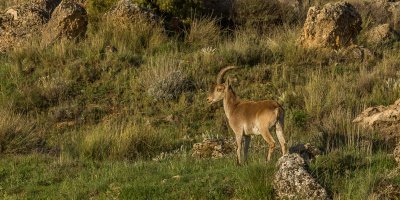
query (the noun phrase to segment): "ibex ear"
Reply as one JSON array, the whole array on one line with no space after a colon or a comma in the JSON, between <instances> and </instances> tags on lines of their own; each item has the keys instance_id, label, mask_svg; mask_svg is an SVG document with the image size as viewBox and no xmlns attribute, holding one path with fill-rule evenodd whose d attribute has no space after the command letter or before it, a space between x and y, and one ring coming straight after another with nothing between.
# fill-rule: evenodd
<instances>
[{"instance_id":1,"label":"ibex ear","mask_svg":"<svg viewBox=\"0 0 400 200\"><path fill-rule=\"evenodd\" d=\"M228 77L225 82L225 87L228 88L229 88L230 84L230 78Z\"/></svg>"}]
</instances>

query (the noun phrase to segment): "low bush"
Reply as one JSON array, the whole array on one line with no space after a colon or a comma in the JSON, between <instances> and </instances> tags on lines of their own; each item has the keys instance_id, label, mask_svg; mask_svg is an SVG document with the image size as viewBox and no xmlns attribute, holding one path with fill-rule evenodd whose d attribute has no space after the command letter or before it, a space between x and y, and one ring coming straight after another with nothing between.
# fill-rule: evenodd
<instances>
[{"instance_id":1,"label":"low bush","mask_svg":"<svg viewBox=\"0 0 400 200\"><path fill-rule=\"evenodd\" d=\"M193 85L192 81L189 76L186 67L187 67L182 60L180 60L173 56L169 55L165 55L163 56L159 56L148 61L148 62L143 68L139 76L142 83L146 89L148 95L152 97L155 101L162 100L167 100L176 99L182 93L191 89Z\"/></svg>"},{"instance_id":2,"label":"low bush","mask_svg":"<svg viewBox=\"0 0 400 200\"><path fill-rule=\"evenodd\" d=\"M202 18L200 19L196 19L191 23L190 28L186 37L185 41L194 47L198 46L203 47L215 47L217 43L220 39L220 28L216 23L216 21L210 18Z\"/></svg>"},{"instance_id":3,"label":"low bush","mask_svg":"<svg viewBox=\"0 0 400 200\"><path fill-rule=\"evenodd\" d=\"M31 153L36 150L37 151L42 151L44 147L45 143L44 139L40 134L37 129L35 120L23 116L18 114L15 114L9 110L4 110L0 110L0 154L18 154Z\"/></svg>"},{"instance_id":4,"label":"low bush","mask_svg":"<svg viewBox=\"0 0 400 200\"><path fill-rule=\"evenodd\" d=\"M260 32L264 33L268 33L272 27L281 25L286 24L301 24L305 20L305 16L307 8L300 7L300 6L296 8L291 6L286 3L281 3L277 0L271 0L267 1L263 0L238 0L234 2L233 11L233 20L235 24L244 27L248 27L257 28Z\"/></svg>"}]
</instances>

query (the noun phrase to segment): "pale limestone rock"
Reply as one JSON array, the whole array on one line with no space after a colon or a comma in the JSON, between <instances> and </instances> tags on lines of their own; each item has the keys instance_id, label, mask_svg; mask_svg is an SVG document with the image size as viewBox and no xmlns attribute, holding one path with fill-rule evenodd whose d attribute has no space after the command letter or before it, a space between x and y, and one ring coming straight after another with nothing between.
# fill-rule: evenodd
<instances>
[{"instance_id":1,"label":"pale limestone rock","mask_svg":"<svg viewBox=\"0 0 400 200\"><path fill-rule=\"evenodd\" d=\"M295 153L296 154L289 154L285 155L278 160L277 164L278 170L275 175L274 180L274 188L277 195L278 199L313 199L317 200L330 199L325 189L310 175L306 169L306 164L304 160L300 155Z\"/></svg>"},{"instance_id":2,"label":"pale limestone rock","mask_svg":"<svg viewBox=\"0 0 400 200\"><path fill-rule=\"evenodd\" d=\"M338 48L347 46L353 43L361 30L361 24L362 22L361 17L354 7L350 4L346 2L340 2L336 3L329 3L321 7L310 7L308 11L307 18L304 25L300 41L303 46L307 48Z\"/></svg>"}]
</instances>

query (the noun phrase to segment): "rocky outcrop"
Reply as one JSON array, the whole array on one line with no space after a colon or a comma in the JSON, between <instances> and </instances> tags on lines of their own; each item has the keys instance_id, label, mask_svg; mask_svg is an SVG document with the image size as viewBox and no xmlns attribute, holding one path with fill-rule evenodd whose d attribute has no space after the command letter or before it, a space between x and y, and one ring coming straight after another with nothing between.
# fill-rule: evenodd
<instances>
[{"instance_id":1,"label":"rocky outcrop","mask_svg":"<svg viewBox=\"0 0 400 200\"><path fill-rule=\"evenodd\" d=\"M392 139L396 141L396 138L400 137L400 98L394 104L387 106L382 106L370 107L365 110L352 121L364 127L372 129L378 131L388 140ZM393 156L398 165L398 166L389 172L386 177L381 180L377 185L375 185L369 199L400 199L400 185L394 183L389 180L400 175L400 142L398 142L393 152Z\"/></svg>"},{"instance_id":2,"label":"rocky outcrop","mask_svg":"<svg viewBox=\"0 0 400 200\"><path fill-rule=\"evenodd\" d=\"M354 7L350 4L346 2L340 2L336 3L329 3L322 7L310 7L308 11L307 18L304 25L300 41L303 46L307 48L324 48L328 47L335 48L345 47L353 43L361 30L361 24L362 22L361 17Z\"/></svg>"},{"instance_id":3,"label":"rocky outcrop","mask_svg":"<svg viewBox=\"0 0 400 200\"><path fill-rule=\"evenodd\" d=\"M373 26L377 26L381 24L390 24L393 28L394 26L396 31L399 31L400 25L400 20L397 19L400 15L400 2L391 0L377 0L373 1L365 0L359 1L361 0L352 0L353 4L364 18L369 18L369 23Z\"/></svg>"},{"instance_id":4,"label":"rocky outcrop","mask_svg":"<svg viewBox=\"0 0 400 200\"><path fill-rule=\"evenodd\" d=\"M375 56L373 52L367 48L361 46L355 45L351 45L351 46L344 48L343 48L338 51L337 52L338 60L341 62L345 62L349 61L352 62L356 61L367 62L371 61L375 59Z\"/></svg>"},{"instance_id":5,"label":"rocky outcrop","mask_svg":"<svg viewBox=\"0 0 400 200\"><path fill-rule=\"evenodd\" d=\"M203 142L197 143L196 142L193 146L192 152L192 156L196 158L212 158L217 159L215 158L220 158L232 152L235 148L234 140L232 139L204 139Z\"/></svg>"},{"instance_id":6,"label":"rocky outcrop","mask_svg":"<svg viewBox=\"0 0 400 200\"><path fill-rule=\"evenodd\" d=\"M105 15L105 19L110 20L118 24L131 22L140 19L145 19L152 22L157 22L160 20L159 16L144 8L143 8L136 4L128 0L120 0L120 1L116 3L117 4L110 9Z\"/></svg>"},{"instance_id":7,"label":"rocky outcrop","mask_svg":"<svg viewBox=\"0 0 400 200\"><path fill-rule=\"evenodd\" d=\"M172 32L183 32L184 28L183 22L179 19L175 17L166 17L162 18L150 10L142 7L135 3L133 3L129 0L121 0L115 4L104 16L104 20L109 20L115 25L120 27L124 27L132 23L149 23L152 25L158 24L163 27L165 31L169 33Z\"/></svg>"},{"instance_id":8,"label":"rocky outcrop","mask_svg":"<svg viewBox=\"0 0 400 200\"><path fill-rule=\"evenodd\" d=\"M302 158L297 154L287 154L280 158L277 163L278 169L275 175L274 180L274 187L276 194L279 199L316 199L314 200L330 199L325 189L310 175L306 169L306 164L303 158Z\"/></svg>"},{"instance_id":9,"label":"rocky outcrop","mask_svg":"<svg viewBox=\"0 0 400 200\"><path fill-rule=\"evenodd\" d=\"M60 38L73 39L81 37L85 34L88 21L86 10L79 4L69 1L61 2L61 0L35 0L31 2L7 8L4 13L0 14L0 53L17 47L24 42L31 39L35 36L42 40L45 44L49 44Z\"/></svg>"},{"instance_id":10,"label":"rocky outcrop","mask_svg":"<svg viewBox=\"0 0 400 200\"><path fill-rule=\"evenodd\" d=\"M387 139L400 136L400 98L392 105L386 106L382 106L370 107L365 110L353 120L353 123L359 124L364 127L367 127L372 129L377 130L383 134Z\"/></svg>"},{"instance_id":11,"label":"rocky outcrop","mask_svg":"<svg viewBox=\"0 0 400 200\"><path fill-rule=\"evenodd\" d=\"M14 48L24 41L24 40L40 33L41 28L49 21L51 13L55 7L60 2L56 0L36 0L36 1L15 6L6 9L4 13L0 14L0 52L6 51L6 50Z\"/></svg>"},{"instance_id":12,"label":"rocky outcrop","mask_svg":"<svg viewBox=\"0 0 400 200\"><path fill-rule=\"evenodd\" d=\"M373 28L369 31L368 31L366 35L367 39L368 42L372 44L381 44L386 42L390 40L398 39L399 37L398 35L390 25L391 24L383 24Z\"/></svg>"},{"instance_id":13,"label":"rocky outcrop","mask_svg":"<svg viewBox=\"0 0 400 200\"><path fill-rule=\"evenodd\" d=\"M79 4L72 2L65 1L60 4L53 12L50 20L43 30L42 35L42 40L46 45L50 44L59 39L65 38L66 39L78 39L84 36L86 32L88 23L88 16L86 10Z\"/></svg>"},{"instance_id":14,"label":"rocky outcrop","mask_svg":"<svg viewBox=\"0 0 400 200\"><path fill-rule=\"evenodd\" d=\"M373 200L383 200L381 199L390 200L395 200L400 199L400 186L396 184L390 182L386 180L383 180L375 186L371 194L368 199Z\"/></svg>"},{"instance_id":15,"label":"rocky outcrop","mask_svg":"<svg viewBox=\"0 0 400 200\"><path fill-rule=\"evenodd\" d=\"M307 162L314 160L316 157L322 154L321 150L313 145L309 143L305 143L307 144L299 144L294 146L289 149L289 153L294 153L298 154Z\"/></svg>"}]
</instances>

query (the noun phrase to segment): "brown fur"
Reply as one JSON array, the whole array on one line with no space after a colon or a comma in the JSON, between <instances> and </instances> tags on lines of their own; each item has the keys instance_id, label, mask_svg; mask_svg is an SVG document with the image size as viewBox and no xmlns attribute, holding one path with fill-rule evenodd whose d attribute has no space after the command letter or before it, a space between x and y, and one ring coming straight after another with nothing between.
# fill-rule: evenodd
<instances>
[{"instance_id":1,"label":"brown fur","mask_svg":"<svg viewBox=\"0 0 400 200\"><path fill-rule=\"evenodd\" d=\"M272 100L252 101L241 100L235 93L230 85L228 80L223 84L220 83L225 72L236 67L231 66L222 69L217 78L217 84L208 97L208 102L211 104L223 100L224 111L228 119L229 124L233 131L234 131L237 145L237 160L238 164L241 164L241 156L242 140L244 137L244 160L247 160L247 156L250 142L250 135L262 135L263 139L268 143L269 147L268 153L266 155L266 160L269 161L275 148L275 141L270 133L269 129L275 125L279 141L281 145L282 155L286 154L286 143L283 135L284 115L284 111L281 105L277 102Z\"/></svg>"}]
</instances>

